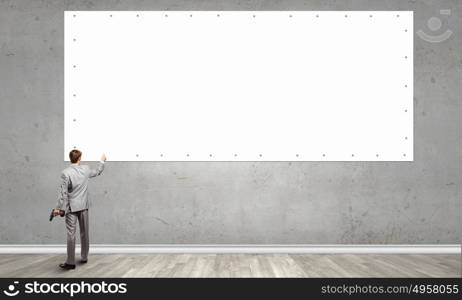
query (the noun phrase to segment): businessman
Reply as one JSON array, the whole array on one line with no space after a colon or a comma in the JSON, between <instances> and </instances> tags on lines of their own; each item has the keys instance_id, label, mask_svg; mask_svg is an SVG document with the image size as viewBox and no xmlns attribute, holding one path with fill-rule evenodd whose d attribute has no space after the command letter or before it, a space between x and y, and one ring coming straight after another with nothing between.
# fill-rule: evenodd
<instances>
[{"instance_id":1,"label":"businessman","mask_svg":"<svg viewBox=\"0 0 462 300\"><path fill-rule=\"evenodd\" d=\"M53 211L53 215L57 217L63 210L65 213L65 219L67 234L67 259L65 263L58 265L65 270L75 269L75 239L77 220L80 228L81 250L81 263L87 263L88 259L89 245L89 220L88 211L89 207L88 184L89 178L95 177L101 174L104 169L104 164L107 157L103 154L97 168L92 170L89 166L80 164L82 152L78 150L72 150L69 154L71 165L61 172L61 185L59 191L59 197L56 207Z\"/></svg>"}]
</instances>

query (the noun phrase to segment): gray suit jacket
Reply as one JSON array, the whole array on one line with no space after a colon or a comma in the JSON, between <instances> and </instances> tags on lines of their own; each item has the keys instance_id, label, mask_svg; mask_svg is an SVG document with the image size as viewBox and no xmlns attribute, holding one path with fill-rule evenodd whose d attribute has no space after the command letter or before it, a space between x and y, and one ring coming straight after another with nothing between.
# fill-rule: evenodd
<instances>
[{"instance_id":1,"label":"gray suit jacket","mask_svg":"<svg viewBox=\"0 0 462 300\"><path fill-rule=\"evenodd\" d=\"M90 178L100 175L104 169L104 163L100 162L95 170L86 165L80 165L72 164L61 172L61 185L59 191L59 196L56 209L75 212L90 208L89 207L89 203L88 182Z\"/></svg>"}]
</instances>

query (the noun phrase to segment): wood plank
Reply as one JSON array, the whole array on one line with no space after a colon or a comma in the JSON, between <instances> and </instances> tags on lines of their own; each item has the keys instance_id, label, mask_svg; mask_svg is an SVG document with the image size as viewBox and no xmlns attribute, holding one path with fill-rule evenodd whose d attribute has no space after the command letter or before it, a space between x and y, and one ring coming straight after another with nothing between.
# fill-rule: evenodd
<instances>
[{"instance_id":1,"label":"wood plank","mask_svg":"<svg viewBox=\"0 0 462 300\"><path fill-rule=\"evenodd\" d=\"M190 277L341 277L461 277L461 256L456 254L357 254L106 254L100 254L90 255L88 264L78 264L75 270L63 271L57 265L65 261L65 254L0 254L0 277L163 277L167 278Z\"/></svg>"}]
</instances>

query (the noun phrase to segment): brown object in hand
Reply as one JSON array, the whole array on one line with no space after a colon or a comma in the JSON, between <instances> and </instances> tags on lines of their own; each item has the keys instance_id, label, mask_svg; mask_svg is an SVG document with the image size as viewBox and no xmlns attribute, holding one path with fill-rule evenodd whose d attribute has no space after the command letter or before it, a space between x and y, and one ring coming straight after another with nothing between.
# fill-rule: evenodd
<instances>
[{"instance_id":1,"label":"brown object in hand","mask_svg":"<svg viewBox=\"0 0 462 300\"><path fill-rule=\"evenodd\" d=\"M50 216L49 221L52 221L54 217L54 214L53 213L55 209L52 209ZM64 217L65 213L65 212L64 210L60 210L60 216L63 217Z\"/></svg>"}]
</instances>

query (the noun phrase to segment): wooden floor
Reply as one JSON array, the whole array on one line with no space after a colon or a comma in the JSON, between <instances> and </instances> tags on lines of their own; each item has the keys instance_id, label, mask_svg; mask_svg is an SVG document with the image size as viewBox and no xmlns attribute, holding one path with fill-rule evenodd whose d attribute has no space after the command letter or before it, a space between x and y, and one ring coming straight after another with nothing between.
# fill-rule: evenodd
<instances>
[{"instance_id":1,"label":"wooden floor","mask_svg":"<svg viewBox=\"0 0 462 300\"><path fill-rule=\"evenodd\" d=\"M58 263L65 261L65 256L60 254L1 254L0 259L0 277L461 277L461 255L439 255L389 254L383 255L363 254L359 255L347 254L196 254L100 254L90 255L88 264L78 265L75 270L63 271L58 268Z\"/></svg>"}]
</instances>

